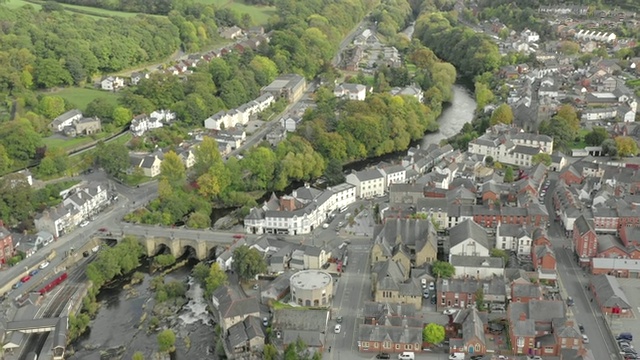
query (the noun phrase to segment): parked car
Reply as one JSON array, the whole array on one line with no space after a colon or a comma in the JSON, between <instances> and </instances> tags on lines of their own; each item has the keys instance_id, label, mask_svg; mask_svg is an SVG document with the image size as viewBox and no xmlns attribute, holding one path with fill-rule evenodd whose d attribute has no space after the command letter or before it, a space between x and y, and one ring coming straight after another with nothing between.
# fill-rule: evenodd
<instances>
[{"instance_id":1,"label":"parked car","mask_svg":"<svg viewBox=\"0 0 640 360\"><path fill-rule=\"evenodd\" d=\"M20 281L23 283L24 283L28 282L31 278L31 276L27 275L28 276L24 276Z\"/></svg>"},{"instance_id":2,"label":"parked car","mask_svg":"<svg viewBox=\"0 0 640 360\"><path fill-rule=\"evenodd\" d=\"M17 289L23 284L21 283L23 282L19 281L13 285L12 287L13 289Z\"/></svg>"},{"instance_id":3,"label":"parked car","mask_svg":"<svg viewBox=\"0 0 640 360\"><path fill-rule=\"evenodd\" d=\"M586 332L585 331L585 329L583 325L582 324L578 324L579 331L582 333Z\"/></svg>"},{"instance_id":4,"label":"parked car","mask_svg":"<svg viewBox=\"0 0 640 360\"><path fill-rule=\"evenodd\" d=\"M586 334L582 334L582 339L584 344L588 344L589 343L589 339L587 335Z\"/></svg>"},{"instance_id":5,"label":"parked car","mask_svg":"<svg viewBox=\"0 0 640 360\"><path fill-rule=\"evenodd\" d=\"M34 276L40 271L37 269L35 269L29 272L29 276L33 277Z\"/></svg>"},{"instance_id":6,"label":"parked car","mask_svg":"<svg viewBox=\"0 0 640 360\"><path fill-rule=\"evenodd\" d=\"M435 291L435 286L434 282L430 282L429 287L428 286L429 291Z\"/></svg>"},{"instance_id":7,"label":"parked car","mask_svg":"<svg viewBox=\"0 0 640 360\"><path fill-rule=\"evenodd\" d=\"M85 227L89 225L89 222L88 221L85 221L81 222L79 226L81 227Z\"/></svg>"},{"instance_id":8,"label":"parked car","mask_svg":"<svg viewBox=\"0 0 640 360\"><path fill-rule=\"evenodd\" d=\"M335 334L339 334L341 331L341 326L340 324L336 324L334 328L334 332Z\"/></svg>"},{"instance_id":9,"label":"parked car","mask_svg":"<svg viewBox=\"0 0 640 360\"><path fill-rule=\"evenodd\" d=\"M49 266L49 262L47 261L45 261L39 265L40 270L41 269L44 269Z\"/></svg>"},{"instance_id":10,"label":"parked car","mask_svg":"<svg viewBox=\"0 0 640 360\"><path fill-rule=\"evenodd\" d=\"M443 314L446 315L452 315L456 313L458 311L454 309L447 309L443 311Z\"/></svg>"},{"instance_id":11,"label":"parked car","mask_svg":"<svg viewBox=\"0 0 640 360\"><path fill-rule=\"evenodd\" d=\"M627 332L622 332L624 333L620 333L616 338L616 340L625 340L630 342L633 341L633 336L632 334Z\"/></svg>"},{"instance_id":12,"label":"parked car","mask_svg":"<svg viewBox=\"0 0 640 360\"><path fill-rule=\"evenodd\" d=\"M339 324L342 323L343 318L341 317L343 316L339 316L336 318L336 322Z\"/></svg>"},{"instance_id":13,"label":"parked car","mask_svg":"<svg viewBox=\"0 0 640 360\"><path fill-rule=\"evenodd\" d=\"M574 306L575 303L573 298L572 297L568 297L566 301L568 307L569 306Z\"/></svg>"},{"instance_id":14,"label":"parked car","mask_svg":"<svg viewBox=\"0 0 640 360\"><path fill-rule=\"evenodd\" d=\"M391 357L389 353L380 353L376 355L376 359L390 359Z\"/></svg>"}]
</instances>

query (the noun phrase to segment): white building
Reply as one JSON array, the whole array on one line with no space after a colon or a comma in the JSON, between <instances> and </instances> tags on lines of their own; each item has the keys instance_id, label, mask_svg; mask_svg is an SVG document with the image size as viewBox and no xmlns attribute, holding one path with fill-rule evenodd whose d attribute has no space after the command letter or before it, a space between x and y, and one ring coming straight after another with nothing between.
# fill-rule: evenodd
<instances>
[{"instance_id":1,"label":"white building","mask_svg":"<svg viewBox=\"0 0 640 360\"><path fill-rule=\"evenodd\" d=\"M532 43L537 42L540 40L540 36L537 32L526 29L521 34L521 39L526 42L528 43Z\"/></svg>"},{"instance_id":2,"label":"white building","mask_svg":"<svg viewBox=\"0 0 640 360\"><path fill-rule=\"evenodd\" d=\"M124 87L124 79L116 76L108 76L101 81L101 89L104 90L110 91L114 91L120 88Z\"/></svg>"},{"instance_id":3,"label":"white building","mask_svg":"<svg viewBox=\"0 0 640 360\"><path fill-rule=\"evenodd\" d=\"M517 166L528 167L532 165L532 157L540 153L545 153L551 155L553 151L553 140L550 136L520 132L512 132L501 131L498 127L490 128L486 133L469 143L468 148L469 153L484 156L491 156L497 162Z\"/></svg>"},{"instance_id":4,"label":"white building","mask_svg":"<svg viewBox=\"0 0 640 360\"><path fill-rule=\"evenodd\" d=\"M614 33L610 33L597 31L587 30L579 30L574 36L576 40L583 41L594 41L598 42L611 43L615 41L617 37Z\"/></svg>"},{"instance_id":5,"label":"white building","mask_svg":"<svg viewBox=\"0 0 640 360\"><path fill-rule=\"evenodd\" d=\"M450 262L455 269L455 278L481 280L486 280L491 279L495 276L504 277L504 260L499 257L467 256L452 255L450 258Z\"/></svg>"},{"instance_id":6,"label":"white building","mask_svg":"<svg viewBox=\"0 0 640 360\"><path fill-rule=\"evenodd\" d=\"M244 220L245 232L253 234L287 234L291 235L308 234L323 224L329 217L331 213L354 202L356 198L355 186L345 183L331 187L324 191L306 186L297 189L290 195L283 196L279 198L274 195L261 207L253 208Z\"/></svg>"},{"instance_id":7,"label":"white building","mask_svg":"<svg viewBox=\"0 0 640 360\"><path fill-rule=\"evenodd\" d=\"M59 132L63 131L65 127L71 126L77 121L78 121L84 117L81 111L77 109L73 109L64 113L57 117L49 124L49 128L54 132Z\"/></svg>"},{"instance_id":8,"label":"white building","mask_svg":"<svg viewBox=\"0 0 640 360\"><path fill-rule=\"evenodd\" d=\"M449 229L450 247L450 256L458 255L463 256L473 256L490 257L489 250L491 248L486 230L472 220L465 220Z\"/></svg>"},{"instance_id":9,"label":"white building","mask_svg":"<svg viewBox=\"0 0 640 360\"><path fill-rule=\"evenodd\" d=\"M344 84L337 85L334 89L334 96L341 98L358 101L365 101L367 92L367 86L359 84L343 83Z\"/></svg>"},{"instance_id":10,"label":"white building","mask_svg":"<svg viewBox=\"0 0 640 360\"><path fill-rule=\"evenodd\" d=\"M424 95L422 89L419 87L414 85L410 85L404 88L396 87L395 87L390 90L391 95L402 96L410 96L414 97L419 100L418 101L422 103L424 100Z\"/></svg>"},{"instance_id":11,"label":"white building","mask_svg":"<svg viewBox=\"0 0 640 360\"><path fill-rule=\"evenodd\" d=\"M204 120L204 127L208 129L212 129L216 130L227 129L234 127L238 124L244 125L249 121L250 117L263 111L276 101L272 94L267 93L260 96L254 100L244 104L235 109L227 111L222 110L215 114Z\"/></svg>"},{"instance_id":12,"label":"white building","mask_svg":"<svg viewBox=\"0 0 640 360\"><path fill-rule=\"evenodd\" d=\"M356 196L359 198L370 198L385 195L386 187L385 175L378 169L373 169L369 170L365 170L351 173L346 176L346 182L355 186L356 188Z\"/></svg>"},{"instance_id":13,"label":"white building","mask_svg":"<svg viewBox=\"0 0 640 360\"><path fill-rule=\"evenodd\" d=\"M130 130L134 136L142 136L146 132L154 129L163 127L164 124L168 124L172 121L176 119L176 114L168 110L158 110L153 112L149 115L143 114L136 116L131 122L130 126Z\"/></svg>"},{"instance_id":14,"label":"white building","mask_svg":"<svg viewBox=\"0 0 640 360\"><path fill-rule=\"evenodd\" d=\"M520 255L530 255L532 246L532 237L529 230L521 225L513 224L503 224L499 223L496 230L496 248L507 251L513 251Z\"/></svg>"},{"instance_id":15,"label":"white building","mask_svg":"<svg viewBox=\"0 0 640 360\"><path fill-rule=\"evenodd\" d=\"M399 165L387 166L389 167L380 168L380 170L385 177L385 187L388 188L391 184L398 183L402 183L406 182L406 170L403 166Z\"/></svg>"}]
</instances>

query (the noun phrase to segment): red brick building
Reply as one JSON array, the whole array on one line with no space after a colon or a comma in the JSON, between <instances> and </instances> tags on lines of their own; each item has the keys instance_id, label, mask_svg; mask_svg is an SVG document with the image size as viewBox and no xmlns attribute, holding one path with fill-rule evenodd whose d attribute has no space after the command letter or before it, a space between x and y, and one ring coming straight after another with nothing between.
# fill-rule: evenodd
<instances>
[{"instance_id":1,"label":"red brick building","mask_svg":"<svg viewBox=\"0 0 640 360\"><path fill-rule=\"evenodd\" d=\"M539 284L535 283L515 283L511 285L511 302L518 302L527 303L532 300L543 300L543 295L542 290Z\"/></svg>"},{"instance_id":2,"label":"red brick building","mask_svg":"<svg viewBox=\"0 0 640 360\"><path fill-rule=\"evenodd\" d=\"M555 254L551 247L547 245L539 245L533 247L532 252L532 262L535 268L540 270L549 270L556 271L556 259Z\"/></svg>"},{"instance_id":3,"label":"red brick building","mask_svg":"<svg viewBox=\"0 0 640 360\"><path fill-rule=\"evenodd\" d=\"M625 227L621 228L619 232L620 238L622 242L625 247L632 246L640 246L640 227L634 226Z\"/></svg>"},{"instance_id":4,"label":"red brick building","mask_svg":"<svg viewBox=\"0 0 640 360\"><path fill-rule=\"evenodd\" d=\"M569 185L577 183L578 184L582 182L582 175L578 173L574 167L573 166L569 166L564 170L560 173L559 178L565 182L565 184Z\"/></svg>"},{"instance_id":5,"label":"red brick building","mask_svg":"<svg viewBox=\"0 0 640 360\"><path fill-rule=\"evenodd\" d=\"M573 228L573 242L576 254L579 256L582 266L587 266L589 263L589 259L597 255L597 247L598 239L596 234L594 225L592 220L587 220L585 216L582 215L575 220Z\"/></svg>"},{"instance_id":6,"label":"red brick building","mask_svg":"<svg viewBox=\"0 0 640 360\"><path fill-rule=\"evenodd\" d=\"M633 317L633 312L630 303L627 299L626 295L623 290L622 290L616 277L608 275L598 275L593 278L590 284L590 289L594 296L603 314L625 317Z\"/></svg>"},{"instance_id":7,"label":"red brick building","mask_svg":"<svg viewBox=\"0 0 640 360\"><path fill-rule=\"evenodd\" d=\"M14 254L13 242L11 233L5 228L3 223L0 219L0 252L1 250L0 257L0 264L7 264L11 258Z\"/></svg>"}]
</instances>

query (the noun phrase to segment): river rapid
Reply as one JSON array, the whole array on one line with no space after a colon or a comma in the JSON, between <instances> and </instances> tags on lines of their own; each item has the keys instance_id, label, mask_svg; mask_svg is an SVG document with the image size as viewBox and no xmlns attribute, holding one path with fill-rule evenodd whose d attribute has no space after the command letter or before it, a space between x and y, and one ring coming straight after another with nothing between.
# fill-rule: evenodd
<instances>
[{"instance_id":1,"label":"river rapid","mask_svg":"<svg viewBox=\"0 0 640 360\"><path fill-rule=\"evenodd\" d=\"M101 307L96 318L91 322L89 331L72 345L76 352L70 359L86 360L131 359L135 351L142 351L148 360L157 349L156 332L147 333L150 314L141 322L145 312L150 313L154 303L153 292L148 289L153 276L147 273L142 283L132 286L132 290L122 289L126 281L109 289L103 289L98 297ZM211 316L207 311L206 304L202 298L202 289L188 277L194 263L166 275L166 281L176 280L188 282L190 286L187 294L189 302L167 322L176 334L176 351L172 356L172 360L199 359L212 358L211 352L215 343L213 331L215 325ZM438 144L441 140L457 134L464 124L472 120L476 104L471 92L464 84L454 84L453 89L453 99L451 103L444 106L443 112L438 119L440 131L425 135L420 144L424 147L430 144ZM379 159L373 159L346 167L357 170L380 160L397 161L406 153L398 153ZM139 271L145 272L146 267L142 267Z\"/></svg>"}]
</instances>

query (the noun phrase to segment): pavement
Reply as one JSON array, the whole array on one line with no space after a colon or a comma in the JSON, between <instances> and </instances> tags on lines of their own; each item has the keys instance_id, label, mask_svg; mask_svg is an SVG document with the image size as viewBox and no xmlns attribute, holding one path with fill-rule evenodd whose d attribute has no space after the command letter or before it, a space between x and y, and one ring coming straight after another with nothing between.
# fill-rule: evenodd
<instances>
[{"instance_id":1,"label":"pavement","mask_svg":"<svg viewBox=\"0 0 640 360\"><path fill-rule=\"evenodd\" d=\"M611 334L607 329L604 318L595 303L591 301L592 297L586 289L591 277L588 273L581 269L577 264L574 256L571 252L571 241L564 236L564 231L556 220L552 222L548 232L549 238L556 253L557 269L561 294L564 299L568 296L572 296L576 304L568 309L568 316L585 327L585 333L591 341L585 346L593 352L594 358L599 360L612 359L618 359L617 347ZM557 176L550 176L551 183L544 201L551 218L555 217L552 202L552 196L557 180Z\"/></svg>"}]
</instances>

